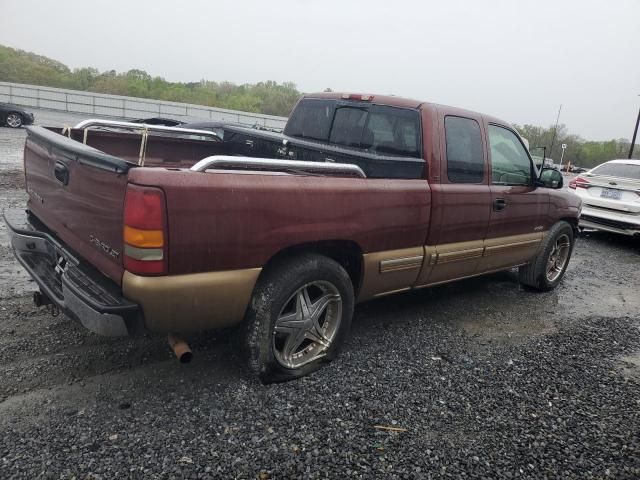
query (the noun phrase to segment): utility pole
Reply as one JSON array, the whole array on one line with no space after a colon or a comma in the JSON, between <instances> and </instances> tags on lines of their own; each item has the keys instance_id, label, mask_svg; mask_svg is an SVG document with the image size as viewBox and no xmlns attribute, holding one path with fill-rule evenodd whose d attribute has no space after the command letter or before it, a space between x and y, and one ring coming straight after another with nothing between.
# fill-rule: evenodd
<instances>
[{"instance_id":1,"label":"utility pole","mask_svg":"<svg viewBox=\"0 0 640 480\"><path fill-rule=\"evenodd\" d=\"M559 109L554 129L554 131L551 144L549 151L550 158L552 156L553 152L553 148L557 133L557 128L561 111L562 107L562 103L559 108Z\"/></svg>"},{"instance_id":2,"label":"utility pole","mask_svg":"<svg viewBox=\"0 0 640 480\"><path fill-rule=\"evenodd\" d=\"M633 154L634 147L636 140L637 135L640 122L640 108L639 110L637 120L635 126L633 137L631 143L629 152L628 157L628 159L631 159Z\"/></svg>"}]
</instances>

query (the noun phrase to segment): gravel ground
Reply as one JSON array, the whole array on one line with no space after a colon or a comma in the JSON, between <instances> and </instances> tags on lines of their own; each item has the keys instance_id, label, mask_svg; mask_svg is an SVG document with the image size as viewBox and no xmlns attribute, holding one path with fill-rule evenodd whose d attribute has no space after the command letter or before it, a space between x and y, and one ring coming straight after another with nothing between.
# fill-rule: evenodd
<instances>
[{"instance_id":1,"label":"gravel ground","mask_svg":"<svg viewBox=\"0 0 640 480\"><path fill-rule=\"evenodd\" d=\"M6 228L0 225L0 478L261 478L640 478L640 297L639 293L640 241L595 232L582 235L563 284L553 292L538 294L521 289L513 273L503 273L374 301L357 307L350 339L338 361L300 381L263 387L242 368L240 359L224 335L206 334L190 338L196 356L192 365L178 365L162 338L115 339L98 337L62 317L32 307L29 293L34 287L12 257L7 245ZM0 128L0 199L3 207L23 205L21 154L24 133Z\"/></svg>"}]
</instances>

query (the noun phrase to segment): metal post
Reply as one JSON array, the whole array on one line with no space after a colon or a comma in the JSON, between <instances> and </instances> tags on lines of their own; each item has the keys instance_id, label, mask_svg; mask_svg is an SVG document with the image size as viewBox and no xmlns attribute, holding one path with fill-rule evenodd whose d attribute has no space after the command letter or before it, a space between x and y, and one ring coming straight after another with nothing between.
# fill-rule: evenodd
<instances>
[{"instance_id":1,"label":"metal post","mask_svg":"<svg viewBox=\"0 0 640 480\"><path fill-rule=\"evenodd\" d=\"M560 166L562 166L563 160L564 155L566 147L566 144L562 144L562 152L560 162Z\"/></svg>"},{"instance_id":2,"label":"metal post","mask_svg":"<svg viewBox=\"0 0 640 480\"><path fill-rule=\"evenodd\" d=\"M553 155L553 148L557 132L557 128L561 111L562 107L562 103L559 108L553 135L549 153L550 156Z\"/></svg>"},{"instance_id":3,"label":"metal post","mask_svg":"<svg viewBox=\"0 0 640 480\"><path fill-rule=\"evenodd\" d=\"M633 137L631 143L629 152L628 157L628 159L631 159L633 154L634 147L637 136L638 130L640 123L640 108L639 110L637 120L635 126Z\"/></svg>"}]
</instances>

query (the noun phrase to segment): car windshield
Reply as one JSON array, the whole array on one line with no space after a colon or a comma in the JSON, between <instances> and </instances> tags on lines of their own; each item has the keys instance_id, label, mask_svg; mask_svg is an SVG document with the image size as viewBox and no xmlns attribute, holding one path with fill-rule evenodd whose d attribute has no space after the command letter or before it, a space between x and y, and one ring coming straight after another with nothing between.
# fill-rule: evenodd
<instances>
[{"instance_id":1,"label":"car windshield","mask_svg":"<svg viewBox=\"0 0 640 480\"><path fill-rule=\"evenodd\" d=\"M597 167L590 172L593 174L607 176L640 180L640 164L624 163L606 163Z\"/></svg>"}]
</instances>

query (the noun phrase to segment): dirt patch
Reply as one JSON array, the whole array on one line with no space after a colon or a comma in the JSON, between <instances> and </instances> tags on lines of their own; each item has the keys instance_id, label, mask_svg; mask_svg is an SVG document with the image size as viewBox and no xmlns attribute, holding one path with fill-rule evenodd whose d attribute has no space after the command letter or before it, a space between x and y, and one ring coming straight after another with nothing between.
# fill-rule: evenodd
<instances>
[{"instance_id":1,"label":"dirt patch","mask_svg":"<svg viewBox=\"0 0 640 480\"><path fill-rule=\"evenodd\" d=\"M618 365L624 377L628 379L640 380L640 351L638 351L624 356L619 359Z\"/></svg>"}]
</instances>

